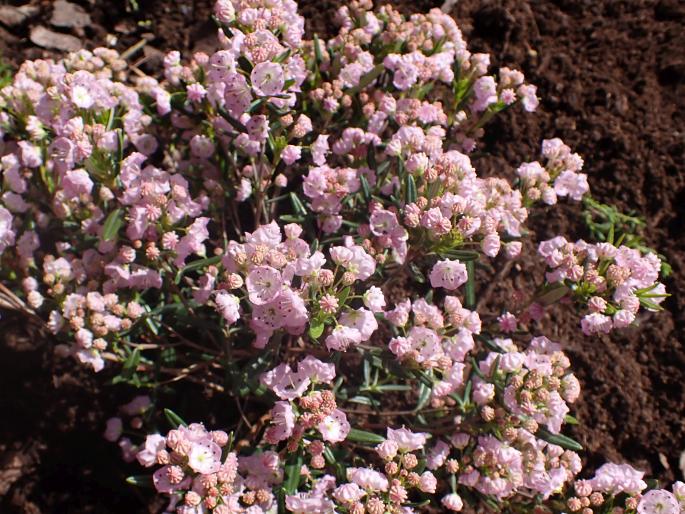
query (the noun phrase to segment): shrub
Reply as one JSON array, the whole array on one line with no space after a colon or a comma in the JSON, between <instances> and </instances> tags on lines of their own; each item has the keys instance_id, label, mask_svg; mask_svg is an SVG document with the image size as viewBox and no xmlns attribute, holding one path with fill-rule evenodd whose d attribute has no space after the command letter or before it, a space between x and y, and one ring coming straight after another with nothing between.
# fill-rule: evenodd
<instances>
[{"instance_id":1,"label":"shrub","mask_svg":"<svg viewBox=\"0 0 685 514\"><path fill-rule=\"evenodd\" d=\"M454 20L437 9L406 18L387 5L373 12L370 1L358 0L337 10L338 35L327 41L304 39L304 21L290 0L218 0L215 11L220 49L211 55L197 53L187 62L174 50L166 55L162 80L133 74L113 50L80 51L60 61L26 61L0 94L3 144L0 243L2 280L14 302L41 319L60 342L56 349L98 372L108 365L118 381L153 389L168 382L193 381L262 406L260 421L249 430L211 431L166 410L172 431L149 435L140 446L122 435L123 420L111 418L105 437L120 444L125 458L155 469L151 482L177 512L403 513L471 508L516 512L678 512L684 486L646 492L642 473L627 465L605 464L591 480L581 480L580 444L561 433L580 388L561 345L544 337L545 309L556 302L579 313L582 332L589 336L634 324L640 310L656 311L666 294L659 280L661 258L642 245L621 245L611 229L600 242L570 241L561 236L539 243L537 255L523 253L528 212L564 201L591 201L582 159L559 139L543 140L540 160L519 165L512 183L505 176L480 177L470 159L492 118L506 109L536 110L536 90L519 71L503 68L491 75L488 55L470 53ZM506 259L542 260L549 268L541 285L529 276L531 295L498 316L477 313L476 269L486 260L500 269ZM156 405L143 395L122 409L137 430L159 417ZM249 447L236 447L235 437L249 438Z\"/></svg>"}]
</instances>

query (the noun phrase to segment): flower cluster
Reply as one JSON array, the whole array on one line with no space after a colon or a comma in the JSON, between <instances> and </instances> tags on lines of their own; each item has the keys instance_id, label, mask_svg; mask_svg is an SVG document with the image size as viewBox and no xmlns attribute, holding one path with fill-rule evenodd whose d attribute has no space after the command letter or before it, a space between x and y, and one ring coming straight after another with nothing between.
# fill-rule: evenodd
<instances>
[{"instance_id":1,"label":"flower cluster","mask_svg":"<svg viewBox=\"0 0 685 514\"><path fill-rule=\"evenodd\" d=\"M160 465L153 475L154 486L157 491L172 496L168 510L174 509L178 514L193 514L199 512L210 512L214 514L228 514L234 512L266 512L274 505L275 499L270 488L282 481L279 466L278 456L272 452L246 457L239 457L227 448L229 437L224 431L207 431L202 424L195 423L188 426L180 426L164 435L154 434L148 436L142 449L136 456L141 465L148 467Z\"/></svg>"},{"instance_id":2,"label":"flower cluster","mask_svg":"<svg viewBox=\"0 0 685 514\"><path fill-rule=\"evenodd\" d=\"M591 244L582 240L572 243L559 236L539 244L538 252L545 260L550 269L545 276L549 284L560 284L567 288L574 298L590 311L581 320L582 330L586 335L604 333L631 325L635 320L641 306L649 310L659 310L659 305L666 297L664 285L658 281L662 261L653 253L642 254L639 250L607 243Z\"/></svg>"},{"instance_id":3,"label":"flower cluster","mask_svg":"<svg viewBox=\"0 0 685 514\"><path fill-rule=\"evenodd\" d=\"M271 444L276 444L287 439L289 448L296 449L308 430L315 429L323 440L330 443L338 443L345 439L351 428L344 413L337 408L335 396L332 391L313 389L318 384L330 384L335 377L335 366L322 362L312 356L308 356L297 365L297 372L293 371L288 364L282 364L261 376L261 382L275 393L279 399L270 412L271 426L265 434L266 441ZM317 468L323 467L321 452L312 451L312 467Z\"/></svg>"},{"instance_id":4,"label":"flower cluster","mask_svg":"<svg viewBox=\"0 0 685 514\"><path fill-rule=\"evenodd\" d=\"M558 138L544 140L542 146L542 156L545 161L545 166L536 161L522 164L516 171L521 183L520 187L526 201L532 203L541 200L546 204L553 205L557 202L558 197L567 197L579 202L589 191L589 187L586 174L580 172L583 166L583 160Z\"/></svg>"}]
</instances>

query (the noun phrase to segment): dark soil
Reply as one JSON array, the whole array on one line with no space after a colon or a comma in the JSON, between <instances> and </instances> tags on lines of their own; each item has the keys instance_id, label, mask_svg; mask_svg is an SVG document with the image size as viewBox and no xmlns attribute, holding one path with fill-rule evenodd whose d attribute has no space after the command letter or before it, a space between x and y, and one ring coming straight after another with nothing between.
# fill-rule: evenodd
<instances>
[{"instance_id":1,"label":"dark soil","mask_svg":"<svg viewBox=\"0 0 685 514\"><path fill-rule=\"evenodd\" d=\"M594 195L599 199L639 213L647 220L646 241L667 256L675 271L666 284L672 296L665 302L666 312L644 318L640 327L604 338L583 338L572 316L553 313L546 323L545 336L565 342L584 390L575 412L582 423L572 431L585 447L589 469L607 460L630 462L665 482L682 478L677 461L685 446L685 301L684 278L685 234L680 225L685 216L685 3L675 0L459 0L452 11L469 41L471 50L491 52L494 64L522 68L530 82L537 84L542 103L536 115L508 114L491 126L477 167L483 170L512 171L519 162L536 158L542 138L560 137L584 157ZM0 323L0 512L99 513L159 511L147 496L123 484L123 478L136 470L119 463L118 449L100 437L105 421L128 396L92 377L53 360L48 343L44 343L23 324L9 318ZM92 17L92 25L72 31L90 47L101 45L109 33L118 37L117 48L123 50L143 38L148 41L140 66L156 66L165 49L210 49L215 30L208 20L212 1L138 0L139 11L126 11L133 2L93 0L80 2ZM30 26L49 25L52 1L32 1L41 8L37 16L18 28L0 25L0 52L14 65L25 59L60 55L31 45L28 37ZM565 233L570 239L584 234L577 207L566 207L533 214L531 224L539 239ZM339 0L309 0L300 2L309 32L330 35L332 14ZM518 266L494 288L485 308L495 310L516 289L522 287L521 276L538 270ZM439 7L441 2L399 0L393 3L407 13ZM213 399L212 406L222 408L221 400Z\"/></svg>"}]
</instances>

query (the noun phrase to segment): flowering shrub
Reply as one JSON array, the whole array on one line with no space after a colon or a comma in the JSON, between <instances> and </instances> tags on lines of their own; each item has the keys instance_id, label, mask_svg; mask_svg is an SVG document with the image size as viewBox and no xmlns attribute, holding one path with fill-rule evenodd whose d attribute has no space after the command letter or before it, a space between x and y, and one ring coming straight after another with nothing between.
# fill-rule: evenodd
<instances>
[{"instance_id":1,"label":"flowering shrub","mask_svg":"<svg viewBox=\"0 0 685 514\"><path fill-rule=\"evenodd\" d=\"M275 512L379 514L490 508L515 512L678 512L685 499L685 485L646 492L642 474L627 465L605 464L592 479L581 479L580 445L562 433L580 389L562 345L542 336L545 309L554 302L577 307L587 337L635 324L641 310L656 311L666 294L659 280L661 261L657 254L610 239L596 244L557 237L540 243L537 257L549 270L524 306L498 316L480 316L476 309L476 268L487 259L497 266L522 254L528 211L589 197L582 159L558 139L542 141L542 162L521 163L514 179L479 176L470 158L491 119L506 108L534 112L539 99L520 71L503 68L492 74L487 54L470 54L455 21L437 9L407 18L387 5L374 11L369 0L356 0L337 10L338 35L327 41L304 39L304 22L292 0L218 0L215 11L220 51L184 57L172 50L164 60L163 78L129 76L125 61L113 50L80 51L60 61L27 61L0 94L2 142L0 216L0 276L19 303L41 319L60 342L56 350L99 372L108 365L117 381L150 388L185 379L236 397L258 399L262 418L247 433L241 422L229 433L187 423L168 410L173 430L133 442L120 417L109 420L105 437L120 444L125 459L153 468L152 485L170 499L168 510L183 513ZM131 428L142 433L156 416L155 403L142 395L121 409ZM235 438L248 438L248 447L234 444Z\"/></svg>"}]
</instances>

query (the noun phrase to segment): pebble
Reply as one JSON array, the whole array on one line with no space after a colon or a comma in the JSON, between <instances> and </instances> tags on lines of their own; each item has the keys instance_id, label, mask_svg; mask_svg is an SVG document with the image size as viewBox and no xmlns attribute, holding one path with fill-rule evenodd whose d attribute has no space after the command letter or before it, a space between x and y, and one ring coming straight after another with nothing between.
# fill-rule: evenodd
<instances>
[{"instance_id":1,"label":"pebble","mask_svg":"<svg viewBox=\"0 0 685 514\"><path fill-rule=\"evenodd\" d=\"M77 37L52 31L43 26L36 26L31 29L30 36L31 42L43 48L51 48L69 52L78 51L82 46L81 42Z\"/></svg>"},{"instance_id":2,"label":"pebble","mask_svg":"<svg viewBox=\"0 0 685 514\"><path fill-rule=\"evenodd\" d=\"M1 23L8 27L17 27L22 25L39 12L38 6L28 5L19 6L5 5L0 6L0 23Z\"/></svg>"},{"instance_id":3,"label":"pebble","mask_svg":"<svg viewBox=\"0 0 685 514\"><path fill-rule=\"evenodd\" d=\"M50 22L53 26L71 28L82 28L91 24L91 20L89 15L81 6L62 0L58 0L54 3L52 16Z\"/></svg>"}]
</instances>

